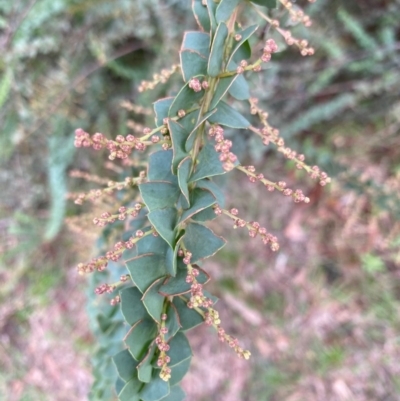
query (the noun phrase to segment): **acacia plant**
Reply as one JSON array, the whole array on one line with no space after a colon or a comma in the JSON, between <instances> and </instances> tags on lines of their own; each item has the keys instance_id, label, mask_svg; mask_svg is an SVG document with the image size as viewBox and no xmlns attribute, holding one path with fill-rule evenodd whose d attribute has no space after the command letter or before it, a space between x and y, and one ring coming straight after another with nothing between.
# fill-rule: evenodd
<instances>
[{"instance_id":1,"label":"acacia plant","mask_svg":"<svg viewBox=\"0 0 400 401\"><path fill-rule=\"evenodd\" d=\"M76 200L78 204L122 191L124 195L116 197L120 202L114 215L106 212L94 219L94 224L103 227L119 220L127 222L131 230L124 233L125 240L116 243L113 250L78 267L80 274L106 270L109 261L123 260L127 270L118 283L103 284L96 289L97 294L119 291L110 302L119 306L129 328L124 339L126 348L113 357L119 376L116 387L120 401L179 401L185 397L179 383L189 369L192 353L185 332L203 323L214 327L219 339L233 349L239 357L248 359L251 353L241 347L237 339L225 332L215 306L216 298L203 289L211 277L203 267L203 261L217 253L226 243L225 239L217 235L206 224L216 218L230 218L235 227L247 230L251 238L257 237L274 252L279 248L277 238L257 222L247 222L234 206L225 209L224 193L213 178L236 169L245 174L251 182L258 182L269 191L278 191L297 202L310 202L301 190L288 188L285 182L270 180L252 166L243 166L232 151L233 142L226 138L226 130L248 130L260 138L260 144L270 144L323 186L330 180L325 173L306 164L303 156L286 146L278 131L268 123L267 114L258 107L257 100L251 97L246 74L260 72L279 48L273 38L267 38L259 55L252 56L249 39L257 32L259 25L241 26L241 18L249 7L289 44L298 47L303 56L313 55L313 50L306 41L297 39L268 13L277 6L276 0L193 0L192 9L200 31L185 32L180 52L180 64L155 76L155 82L141 82L140 91L151 89L159 82L164 82L175 71L182 72L183 86L176 95L158 100L154 103L155 127L144 129L140 136L129 135L108 139L101 133L90 134L81 129L76 130L75 146L109 150L109 160L122 159L127 166L135 166L138 176L129 176L122 182L110 182L106 188L79 195ZM289 0L279 0L291 18L308 26L312 22L301 10L294 10ZM252 123L229 103L231 99L248 102ZM148 157L145 169L142 161L137 164L137 153Z\"/></svg>"}]
</instances>

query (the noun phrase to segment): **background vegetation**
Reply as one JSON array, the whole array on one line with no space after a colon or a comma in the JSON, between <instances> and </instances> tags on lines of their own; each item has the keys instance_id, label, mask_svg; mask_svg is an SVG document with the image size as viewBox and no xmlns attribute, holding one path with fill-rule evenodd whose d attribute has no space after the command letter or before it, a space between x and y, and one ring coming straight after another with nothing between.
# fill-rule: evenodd
<instances>
[{"instance_id":1,"label":"background vegetation","mask_svg":"<svg viewBox=\"0 0 400 401\"><path fill-rule=\"evenodd\" d=\"M256 161L257 169L305 188L313 202L306 206L296 206L244 180L227 198L250 218L266 224L280 237L281 251L275 256L252 243L243 233L230 230L230 243L211 267L214 291L221 298L219 309L231 332L244 339L254 357L249 364L238 360L202 327L191 335L195 356L191 372L184 385L190 400L205 400L216 394L220 400L319 400L400 400L399 361L400 257L399 194L400 186L400 100L398 95L400 58L400 1L373 0L359 2L319 0L307 9L315 22L311 30L293 27L295 35L307 38L317 50L314 57L302 58L291 49L278 54L268 69L254 78L253 93L270 113L270 121L299 150L334 177L334 184L324 190L303 179L290 164L268 150L262 151L251 138L241 138L242 159ZM114 137L145 123L123 100L145 106L174 88L174 80L142 95L136 90L141 80L179 61L177 52L184 30L196 27L187 0L34 0L0 1L0 258L0 367L0 393L5 400L85 400L92 384L91 359L95 355L96 379L91 399L112 400L107 390L112 367L103 361L116 349L105 346L112 327L102 327L98 317L99 309L112 315L113 309L93 296L93 285L78 277L73 266L96 252L94 245L103 246L99 231L80 232L75 222L81 211L65 198L68 192L82 191L89 184L67 175L75 168L115 179L120 173L119 169L110 170L105 157L73 149L73 130L80 125L90 132L100 131ZM247 279L239 283L234 277L239 273ZM69 226L62 225L66 216Z\"/></svg>"}]
</instances>

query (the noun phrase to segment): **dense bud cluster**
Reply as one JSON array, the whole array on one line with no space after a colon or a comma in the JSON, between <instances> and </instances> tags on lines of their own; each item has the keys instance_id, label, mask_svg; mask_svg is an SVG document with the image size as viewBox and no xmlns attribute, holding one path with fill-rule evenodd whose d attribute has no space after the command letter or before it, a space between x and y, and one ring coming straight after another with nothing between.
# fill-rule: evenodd
<instances>
[{"instance_id":1,"label":"dense bud cluster","mask_svg":"<svg viewBox=\"0 0 400 401\"><path fill-rule=\"evenodd\" d=\"M232 146L232 141L224 139L224 130L219 126L212 126L209 130L209 136L214 138L215 142L216 142L215 149L220 154L219 159L222 163L222 165L225 171L230 171L234 168L234 164L237 160L237 156L233 153L230 150Z\"/></svg>"},{"instance_id":2,"label":"dense bud cluster","mask_svg":"<svg viewBox=\"0 0 400 401\"><path fill-rule=\"evenodd\" d=\"M248 222L238 217L238 209L234 208L230 209L230 211L223 209L216 205L214 208L214 212L217 216L223 214L231 218L234 222L233 228L247 228L251 238L255 238L259 235L264 245L269 245L272 251L277 251L279 248L279 244L276 236L269 233L266 228L261 226L258 222Z\"/></svg>"}]
</instances>

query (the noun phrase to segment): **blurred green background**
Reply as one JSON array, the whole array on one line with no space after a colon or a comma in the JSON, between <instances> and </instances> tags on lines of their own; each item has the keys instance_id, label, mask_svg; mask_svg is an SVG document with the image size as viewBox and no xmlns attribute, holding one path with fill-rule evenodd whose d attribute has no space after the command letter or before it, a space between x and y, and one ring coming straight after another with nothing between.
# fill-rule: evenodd
<instances>
[{"instance_id":1,"label":"blurred green background","mask_svg":"<svg viewBox=\"0 0 400 401\"><path fill-rule=\"evenodd\" d=\"M315 57L303 58L291 48L277 54L264 72L253 77L252 94L269 113L271 124L279 128L291 147L304 153L311 164L318 164L334 178L332 185L321 189L270 148L262 149L254 137L233 136L244 163L253 164L269 178L286 181L288 185L303 188L312 201L302 207L245 180L236 172L227 184L228 204L238 208L248 220L259 220L280 238L281 251L273 255L222 220L217 228L230 242L217 258L205 265L213 279L210 289L221 299L219 306L225 327L253 351L251 362L240 361L204 326L190 334L195 356L192 369L183 385L190 400L269 401L400 400L400 136L400 2L387 0L341 1L318 0L315 4L297 1L315 21L311 29L293 26L293 35L308 39L316 50ZM150 92L138 93L139 82L179 61L177 50L185 30L196 29L188 0L0 0L0 398L6 400L57 401L88 400L112 400L113 370L106 356L119 347L119 317L106 301L93 297L94 278L89 282L77 275L74 265L87 260L106 245L107 235L92 228L91 221L66 195L95 187L68 174L75 168L115 180L122 174L122 165L108 166L106 155L87 150L76 151L73 146L74 128L81 127L90 132L100 131L110 137L131 132L139 124L151 124L151 116L142 116L122 101L148 107L155 99L179 88L179 75ZM261 28L259 38L267 38L272 32ZM95 367L93 390L92 363ZM286 20L283 11L276 14Z\"/></svg>"}]
</instances>

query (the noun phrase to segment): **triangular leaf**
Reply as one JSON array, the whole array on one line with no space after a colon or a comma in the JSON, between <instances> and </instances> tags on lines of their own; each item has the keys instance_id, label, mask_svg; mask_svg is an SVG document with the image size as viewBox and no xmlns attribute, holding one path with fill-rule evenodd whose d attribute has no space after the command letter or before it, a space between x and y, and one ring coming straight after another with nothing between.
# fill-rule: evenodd
<instances>
[{"instance_id":1,"label":"triangular leaf","mask_svg":"<svg viewBox=\"0 0 400 401\"><path fill-rule=\"evenodd\" d=\"M156 322L161 323L161 315L163 307L164 299L165 297L159 294L159 290L161 285L164 280L163 278L160 278L151 285L149 287L143 295L142 301L148 313Z\"/></svg>"},{"instance_id":2,"label":"triangular leaf","mask_svg":"<svg viewBox=\"0 0 400 401\"><path fill-rule=\"evenodd\" d=\"M159 236L150 235L140 239L136 245L137 252L137 256L142 255L148 253L153 253L165 257L169 248L168 244L163 238Z\"/></svg>"},{"instance_id":3,"label":"triangular leaf","mask_svg":"<svg viewBox=\"0 0 400 401\"><path fill-rule=\"evenodd\" d=\"M208 73L211 77L215 77L222 72L222 65L224 53L224 47L228 34L228 29L225 23L221 22L218 26L215 34L211 48L210 56L208 62Z\"/></svg>"},{"instance_id":4,"label":"triangular leaf","mask_svg":"<svg viewBox=\"0 0 400 401\"><path fill-rule=\"evenodd\" d=\"M171 303L169 303L167 311L167 319L165 322L165 326L168 330L168 331L164 336L165 340L168 341L177 333L181 326L179 320L179 316L175 306Z\"/></svg>"},{"instance_id":5,"label":"triangular leaf","mask_svg":"<svg viewBox=\"0 0 400 401\"><path fill-rule=\"evenodd\" d=\"M192 216L192 220L199 222L204 222L214 220L217 216L215 213L214 209L213 207L209 207Z\"/></svg>"},{"instance_id":6,"label":"triangular leaf","mask_svg":"<svg viewBox=\"0 0 400 401\"><path fill-rule=\"evenodd\" d=\"M174 277L167 278L164 284L160 287L159 291L162 295L167 296L172 296L181 295L190 292L191 284L186 282L187 272L187 268L180 259L179 266L176 276ZM198 277L196 278L199 283L204 285L210 280L209 276L204 270L197 266L196 267L200 273Z\"/></svg>"},{"instance_id":7,"label":"triangular leaf","mask_svg":"<svg viewBox=\"0 0 400 401\"><path fill-rule=\"evenodd\" d=\"M187 359L191 358L192 354L191 348L186 336L181 330L169 341L170 348L168 352L168 356L170 357L170 361L168 365L170 368L181 363Z\"/></svg>"},{"instance_id":8,"label":"triangular leaf","mask_svg":"<svg viewBox=\"0 0 400 401\"><path fill-rule=\"evenodd\" d=\"M190 203L191 205L190 209L184 211L179 221L179 224L183 222L210 206L216 204L216 199L210 191L199 188L195 188L190 195Z\"/></svg>"},{"instance_id":9,"label":"triangular leaf","mask_svg":"<svg viewBox=\"0 0 400 401\"><path fill-rule=\"evenodd\" d=\"M201 29L207 32L209 32L211 28L210 24L210 20L207 7L202 4L202 0L192 0L192 9L196 20L198 24Z\"/></svg>"},{"instance_id":10,"label":"triangular leaf","mask_svg":"<svg viewBox=\"0 0 400 401\"><path fill-rule=\"evenodd\" d=\"M220 101L226 94L235 81L240 77L244 78L240 75L234 75L228 77L220 78L210 105L210 108L213 109L218 106L218 105Z\"/></svg>"},{"instance_id":11,"label":"triangular leaf","mask_svg":"<svg viewBox=\"0 0 400 401\"><path fill-rule=\"evenodd\" d=\"M181 64L183 78L186 83L192 78L199 75L207 75L208 58L195 51L191 50L183 50L179 52Z\"/></svg>"},{"instance_id":12,"label":"triangular leaf","mask_svg":"<svg viewBox=\"0 0 400 401\"><path fill-rule=\"evenodd\" d=\"M209 54L210 50L210 36L208 33L195 31L188 31L190 32L185 32L181 48L181 50L190 50L195 51L199 53L208 59Z\"/></svg>"},{"instance_id":13,"label":"triangular leaf","mask_svg":"<svg viewBox=\"0 0 400 401\"><path fill-rule=\"evenodd\" d=\"M249 86L246 79L245 78L242 74L238 74L240 75L237 75L237 79L233 81L232 85L229 88L229 94L233 97L238 100L247 100L251 97Z\"/></svg>"},{"instance_id":14,"label":"triangular leaf","mask_svg":"<svg viewBox=\"0 0 400 401\"><path fill-rule=\"evenodd\" d=\"M214 109L204 114L199 118L194 126L193 126L189 136L186 143L186 150L189 152L193 147L194 141L196 137L197 131L200 125L204 123L209 117L217 111L218 110Z\"/></svg>"},{"instance_id":15,"label":"triangular leaf","mask_svg":"<svg viewBox=\"0 0 400 401\"><path fill-rule=\"evenodd\" d=\"M189 135L189 132L185 130L183 126L173 120L169 120L168 125L171 138L172 142L173 152L173 160L172 164L173 172L175 175L177 170L178 165L188 154L185 148L186 141Z\"/></svg>"},{"instance_id":16,"label":"triangular leaf","mask_svg":"<svg viewBox=\"0 0 400 401\"><path fill-rule=\"evenodd\" d=\"M204 91L195 92L193 89L189 88L189 83L186 83L182 88L175 98L169 109L169 117L177 117L179 110L187 110L191 108L195 105L201 100L204 95ZM197 76L197 78L201 80L204 76Z\"/></svg>"},{"instance_id":17,"label":"triangular leaf","mask_svg":"<svg viewBox=\"0 0 400 401\"><path fill-rule=\"evenodd\" d=\"M143 294L151 284L157 279L166 275L165 260L163 256L152 253L143 254L136 257L125 262L128 270L130 271L131 278L134 283Z\"/></svg>"},{"instance_id":18,"label":"triangular leaf","mask_svg":"<svg viewBox=\"0 0 400 401\"><path fill-rule=\"evenodd\" d=\"M240 0L221 0L217 8L216 15L216 19L218 23L220 22L227 21L237 6L239 4Z\"/></svg>"},{"instance_id":19,"label":"triangular leaf","mask_svg":"<svg viewBox=\"0 0 400 401\"><path fill-rule=\"evenodd\" d=\"M191 167L192 163L192 160L190 156L188 156L180 162L180 163L177 170L178 180L179 186L183 195L186 199L189 204L189 196L188 181Z\"/></svg>"},{"instance_id":20,"label":"triangular leaf","mask_svg":"<svg viewBox=\"0 0 400 401\"><path fill-rule=\"evenodd\" d=\"M177 309L181 325L183 330L188 330L197 326L204 323L204 319L195 309L191 309L187 307L187 303L179 297L174 297L173 302Z\"/></svg>"},{"instance_id":21,"label":"triangular leaf","mask_svg":"<svg viewBox=\"0 0 400 401\"><path fill-rule=\"evenodd\" d=\"M187 225L183 241L186 247L192 254L191 263L195 263L200 260L212 256L225 245L226 241L221 237L215 235L213 231L206 227L200 224L192 222Z\"/></svg>"},{"instance_id":22,"label":"triangular leaf","mask_svg":"<svg viewBox=\"0 0 400 401\"><path fill-rule=\"evenodd\" d=\"M170 386L174 386L181 381L188 371L190 366L191 360L191 358L189 358L177 365L171 368L171 373Z\"/></svg>"},{"instance_id":23,"label":"triangular leaf","mask_svg":"<svg viewBox=\"0 0 400 401\"><path fill-rule=\"evenodd\" d=\"M246 43L248 45L248 40L254 33L258 28L258 25L253 25L241 30L237 31L236 33L241 36L241 39L237 42L235 44L233 48L230 56L228 60L228 65L234 58L236 52ZM244 54L239 57L239 61L249 58L251 54L251 50L249 54Z\"/></svg>"},{"instance_id":24,"label":"triangular leaf","mask_svg":"<svg viewBox=\"0 0 400 401\"><path fill-rule=\"evenodd\" d=\"M170 394L166 397L161 400L163 401L182 401L185 399L186 395L185 393L179 385L174 385L174 386L170 388ZM173 377L170 380L170 386L172 386ZM189 360L189 364L190 366L190 362ZM175 367L173 370L174 371Z\"/></svg>"},{"instance_id":25,"label":"triangular leaf","mask_svg":"<svg viewBox=\"0 0 400 401\"><path fill-rule=\"evenodd\" d=\"M150 182L147 182L139 185L139 189L144 203L146 204L147 208L151 211L158 209L175 206L180 194L180 190L178 186L164 181L154 181Z\"/></svg>"},{"instance_id":26,"label":"triangular leaf","mask_svg":"<svg viewBox=\"0 0 400 401\"><path fill-rule=\"evenodd\" d=\"M177 220L177 208L166 208L152 211L148 214L148 218L151 223L154 227L158 233L170 246L170 247L174 247L175 243L176 235L175 229Z\"/></svg>"},{"instance_id":27,"label":"triangular leaf","mask_svg":"<svg viewBox=\"0 0 400 401\"><path fill-rule=\"evenodd\" d=\"M250 125L249 121L245 118L236 110L223 101L219 101L217 109L217 112L213 114L209 117L208 121L213 124L218 124L229 127L234 128L238 128L247 129Z\"/></svg>"},{"instance_id":28,"label":"triangular leaf","mask_svg":"<svg viewBox=\"0 0 400 401\"><path fill-rule=\"evenodd\" d=\"M169 383L161 379L157 370L154 370L152 380L144 386L140 393L140 397L142 401L158 401L162 399L167 396L170 392L170 388Z\"/></svg>"},{"instance_id":29,"label":"triangular leaf","mask_svg":"<svg viewBox=\"0 0 400 401\"><path fill-rule=\"evenodd\" d=\"M137 372L136 367L138 366L138 362L135 360L127 349L125 349L117 354L112 358L115 365L117 369L119 377L126 382L136 377L137 377Z\"/></svg>"},{"instance_id":30,"label":"triangular leaf","mask_svg":"<svg viewBox=\"0 0 400 401\"><path fill-rule=\"evenodd\" d=\"M139 362L145 355L149 346L156 336L158 331L156 323L152 320L148 319L145 319L135 324L129 331L125 337L124 341L128 348L132 356Z\"/></svg>"},{"instance_id":31,"label":"triangular leaf","mask_svg":"<svg viewBox=\"0 0 400 401\"><path fill-rule=\"evenodd\" d=\"M214 182L208 179L205 179L197 181L196 187L199 188L203 188L208 190L213 194L216 199L218 204L220 207L224 207L225 202L225 198L224 194L219 186Z\"/></svg>"},{"instance_id":32,"label":"triangular leaf","mask_svg":"<svg viewBox=\"0 0 400 401\"><path fill-rule=\"evenodd\" d=\"M210 29L212 33L213 34L214 34L217 28L217 24L215 16L217 7L217 3L213 0L206 0L207 4L207 8L209 17L210 25Z\"/></svg>"},{"instance_id":33,"label":"triangular leaf","mask_svg":"<svg viewBox=\"0 0 400 401\"><path fill-rule=\"evenodd\" d=\"M134 287L129 288L124 289L120 292L121 304L121 310L123 315L125 319L130 325L134 325L138 321L149 316L141 301L142 295L138 288Z\"/></svg>"},{"instance_id":34,"label":"triangular leaf","mask_svg":"<svg viewBox=\"0 0 400 401\"><path fill-rule=\"evenodd\" d=\"M156 118L155 117L156 126L158 127L164 124L163 123L164 118L168 117L168 112L171 105L174 99L174 97L168 97L156 101L153 104L154 109Z\"/></svg>"},{"instance_id":35,"label":"triangular leaf","mask_svg":"<svg viewBox=\"0 0 400 401\"><path fill-rule=\"evenodd\" d=\"M172 174L171 166L172 166L173 150L162 150L157 152L150 154L149 159L149 164L147 177L149 181L165 181L176 185L177 181L176 176Z\"/></svg>"},{"instance_id":36,"label":"triangular leaf","mask_svg":"<svg viewBox=\"0 0 400 401\"><path fill-rule=\"evenodd\" d=\"M137 372L139 380L146 383L150 382L152 375L153 370L152 361L154 354L156 350L156 346L155 342L153 342L145 356L142 360L138 365L137 368Z\"/></svg>"},{"instance_id":37,"label":"triangular leaf","mask_svg":"<svg viewBox=\"0 0 400 401\"><path fill-rule=\"evenodd\" d=\"M215 149L211 142L207 142L206 144L200 152L198 158L198 163L195 170L194 174L190 177L190 182L194 182L204 178L219 175L227 173L223 168L221 161L219 159L219 155Z\"/></svg>"},{"instance_id":38,"label":"triangular leaf","mask_svg":"<svg viewBox=\"0 0 400 401\"><path fill-rule=\"evenodd\" d=\"M143 384L143 383L139 381L140 380L136 378L129 381L123 388L119 394L118 397L120 401L139 401L140 399L139 392Z\"/></svg>"}]
</instances>

